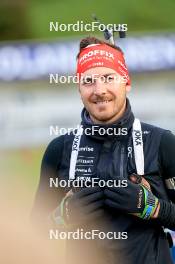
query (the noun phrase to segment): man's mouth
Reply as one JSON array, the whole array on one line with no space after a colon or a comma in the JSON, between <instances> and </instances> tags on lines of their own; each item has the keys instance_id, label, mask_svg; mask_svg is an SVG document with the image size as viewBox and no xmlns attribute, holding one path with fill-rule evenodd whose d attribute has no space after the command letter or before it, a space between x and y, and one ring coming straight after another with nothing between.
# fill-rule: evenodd
<instances>
[{"instance_id":1,"label":"man's mouth","mask_svg":"<svg viewBox=\"0 0 175 264\"><path fill-rule=\"evenodd\" d=\"M93 102L98 105L103 105L107 104L113 100L100 100Z\"/></svg>"}]
</instances>

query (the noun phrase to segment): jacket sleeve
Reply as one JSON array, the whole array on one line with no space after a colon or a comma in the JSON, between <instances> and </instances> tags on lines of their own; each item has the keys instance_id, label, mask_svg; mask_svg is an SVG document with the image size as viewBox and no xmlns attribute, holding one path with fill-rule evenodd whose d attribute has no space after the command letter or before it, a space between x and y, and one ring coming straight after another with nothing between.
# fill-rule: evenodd
<instances>
[{"instance_id":1,"label":"jacket sleeve","mask_svg":"<svg viewBox=\"0 0 175 264\"><path fill-rule=\"evenodd\" d=\"M160 144L159 153L159 159L161 174L164 180L168 195L170 200L174 203L175 203L175 137L170 131L166 131L162 136Z\"/></svg>"},{"instance_id":2,"label":"jacket sleeve","mask_svg":"<svg viewBox=\"0 0 175 264\"><path fill-rule=\"evenodd\" d=\"M167 192L168 196L170 200L169 202L167 201L160 200L160 209L159 213L158 218L163 226L170 229L175 230L175 137L170 131L166 131L162 136L160 144L159 153L159 160L161 175L163 178Z\"/></svg>"},{"instance_id":3,"label":"jacket sleeve","mask_svg":"<svg viewBox=\"0 0 175 264\"><path fill-rule=\"evenodd\" d=\"M52 141L51 142L48 146L45 152L42 160L40 176L39 184L37 190L31 215L32 221L36 222L36 221L40 223L45 222L50 212L56 208L61 201L64 195L65 195L63 189L64 188L50 187L50 178L55 178L59 177L59 168L62 158L62 154L64 142L64 136L60 136Z\"/></svg>"}]
</instances>

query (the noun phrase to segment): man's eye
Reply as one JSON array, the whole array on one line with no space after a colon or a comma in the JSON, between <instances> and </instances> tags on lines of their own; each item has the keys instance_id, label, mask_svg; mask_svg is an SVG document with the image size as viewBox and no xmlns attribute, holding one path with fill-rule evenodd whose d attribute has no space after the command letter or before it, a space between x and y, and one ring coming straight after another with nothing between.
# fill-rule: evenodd
<instances>
[{"instance_id":1,"label":"man's eye","mask_svg":"<svg viewBox=\"0 0 175 264\"><path fill-rule=\"evenodd\" d=\"M83 85L89 85L94 83L94 82L93 78L88 77L88 78L83 79L82 81Z\"/></svg>"},{"instance_id":2,"label":"man's eye","mask_svg":"<svg viewBox=\"0 0 175 264\"><path fill-rule=\"evenodd\" d=\"M114 76L104 76L104 80L106 83L110 82L114 80Z\"/></svg>"},{"instance_id":3,"label":"man's eye","mask_svg":"<svg viewBox=\"0 0 175 264\"><path fill-rule=\"evenodd\" d=\"M108 80L114 80L114 77L112 76L108 76Z\"/></svg>"}]
</instances>

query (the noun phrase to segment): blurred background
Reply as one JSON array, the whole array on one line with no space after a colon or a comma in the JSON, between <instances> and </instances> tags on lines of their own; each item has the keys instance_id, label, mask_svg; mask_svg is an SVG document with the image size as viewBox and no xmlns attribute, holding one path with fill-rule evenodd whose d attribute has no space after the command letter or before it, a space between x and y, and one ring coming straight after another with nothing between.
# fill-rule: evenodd
<instances>
[{"instance_id":1,"label":"blurred background","mask_svg":"<svg viewBox=\"0 0 175 264\"><path fill-rule=\"evenodd\" d=\"M132 79L132 90L129 96L135 115L143 121L148 122L175 132L175 18L174 14L175 6L175 0L159 0L124 1L120 0L96 1L88 0L84 1L76 0L1 0L0 5L0 139L0 170L2 182L1 186L2 204L7 203L8 220L16 217L15 208L23 208L21 218L23 223L28 220L39 178L40 164L46 146L56 135L50 135L50 126L67 127L76 127L80 121L80 113L82 106L76 85L72 84L49 84L49 74L70 75L75 73L75 58L78 51L79 40L89 35L95 36L103 39L103 34L97 30L93 32L49 31L49 22L57 22L65 24L81 21L88 23L93 21L92 14L96 14L101 21L106 24L127 24L128 28L126 39L119 39L117 33L115 42L123 49ZM8 211L13 206L12 216Z\"/></svg>"}]
</instances>

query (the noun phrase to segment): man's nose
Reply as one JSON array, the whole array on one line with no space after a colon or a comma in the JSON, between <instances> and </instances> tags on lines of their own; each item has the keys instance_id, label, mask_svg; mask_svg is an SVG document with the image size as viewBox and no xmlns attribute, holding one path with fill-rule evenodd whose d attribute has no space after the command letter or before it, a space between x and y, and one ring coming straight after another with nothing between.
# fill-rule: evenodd
<instances>
[{"instance_id":1,"label":"man's nose","mask_svg":"<svg viewBox=\"0 0 175 264\"><path fill-rule=\"evenodd\" d=\"M99 95L106 94L107 90L106 92L106 87L104 82L99 78L97 79L96 80L94 87L94 94Z\"/></svg>"}]
</instances>

